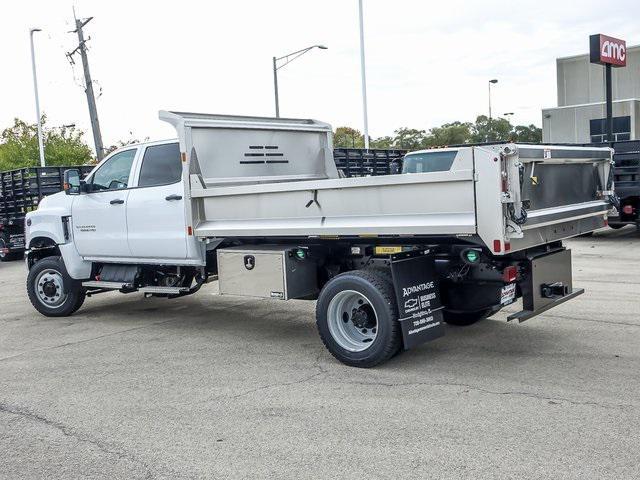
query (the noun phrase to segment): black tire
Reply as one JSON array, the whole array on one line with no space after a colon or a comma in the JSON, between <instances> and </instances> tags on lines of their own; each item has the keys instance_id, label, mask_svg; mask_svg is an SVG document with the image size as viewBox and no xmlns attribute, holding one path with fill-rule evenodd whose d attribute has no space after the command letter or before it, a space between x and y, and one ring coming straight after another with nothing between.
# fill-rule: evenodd
<instances>
[{"instance_id":1,"label":"black tire","mask_svg":"<svg viewBox=\"0 0 640 480\"><path fill-rule=\"evenodd\" d=\"M627 224L619 223L609 223L608 226L613 229L616 230L623 228Z\"/></svg>"},{"instance_id":2,"label":"black tire","mask_svg":"<svg viewBox=\"0 0 640 480\"><path fill-rule=\"evenodd\" d=\"M454 312L443 310L443 319L446 323L457 326L468 326L478 322L479 321L488 318L492 313L492 309L487 309L476 312Z\"/></svg>"},{"instance_id":3,"label":"black tire","mask_svg":"<svg viewBox=\"0 0 640 480\"><path fill-rule=\"evenodd\" d=\"M29 271L27 278L27 290L29 299L35 309L43 315L49 317L59 317L70 316L81 307L85 299L85 289L81 286L81 282L73 279L67 273L64 263L60 257L47 257L36 262ZM62 280L64 287L61 295L67 295L61 299L59 304L46 304L44 300L41 300L41 295L36 289L36 282L43 272L54 272L58 274ZM54 285L55 294L61 289Z\"/></svg>"},{"instance_id":4,"label":"black tire","mask_svg":"<svg viewBox=\"0 0 640 480\"><path fill-rule=\"evenodd\" d=\"M343 363L350 366L365 368L376 366L388 360L401 350L402 342L401 328L399 323L394 288L389 276L382 272L370 271L353 271L338 275L330 280L321 291L316 306L316 322L319 334L325 346L334 357ZM367 299L373 309L373 315L376 320L376 332L375 337L363 351L352 351L343 347L331 332L329 321L329 310L332 300L337 296L353 290Z\"/></svg>"}]
</instances>

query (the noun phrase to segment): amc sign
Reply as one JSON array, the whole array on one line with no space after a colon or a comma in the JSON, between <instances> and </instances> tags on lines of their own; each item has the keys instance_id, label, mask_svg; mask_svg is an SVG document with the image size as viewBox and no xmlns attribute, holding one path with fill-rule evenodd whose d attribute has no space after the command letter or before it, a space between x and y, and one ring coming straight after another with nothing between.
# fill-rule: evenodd
<instances>
[{"instance_id":1,"label":"amc sign","mask_svg":"<svg viewBox=\"0 0 640 480\"><path fill-rule=\"evenodd\" d=\"M600 34L590 35L590 62L604 65L609 64L615 67L622 67L626 66L626 42L622 40Z\"/></svg>"}]
</instances>

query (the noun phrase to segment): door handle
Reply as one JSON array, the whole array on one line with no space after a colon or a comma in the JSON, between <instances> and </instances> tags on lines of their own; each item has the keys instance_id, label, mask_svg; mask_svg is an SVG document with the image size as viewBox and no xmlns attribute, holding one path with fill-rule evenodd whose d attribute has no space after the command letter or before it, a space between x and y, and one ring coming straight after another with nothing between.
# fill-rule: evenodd
<instances>
[{"instance_id":1,"label":"door handle","mask_svg":"<svg viewBox=\"0 0 640 480\"><path fill-rule=\"evenodd\" d=\"M115 200L111 200L110 203L111 205L120 204L124 204L124 200L120 199L113 199Z\"/></svg>"},{"instance_id":2,"label":"door handle","mask_svg":"<svg viewBox=\"0 0 640 480\"><path fill-rule=\"evenodd\" d=\"M182 200L182 196L181 195L173 194L166 197L165 196L165 200L169 201L178 200Z\"/></svg>"}]
</instances>

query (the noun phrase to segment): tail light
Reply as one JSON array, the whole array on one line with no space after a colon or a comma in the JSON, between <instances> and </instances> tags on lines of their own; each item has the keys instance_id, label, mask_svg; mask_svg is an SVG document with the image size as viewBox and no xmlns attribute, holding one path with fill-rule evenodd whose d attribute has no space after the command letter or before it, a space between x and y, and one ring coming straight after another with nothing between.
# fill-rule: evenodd
<instances>
[{"instance_id":1,"label":"tail light","mask_svg":"<svg viewBox=\"0 0 640 480\"><path fill-rule=\"evenodd\" d=\"M507 283L511 283L517 280L518 272L517 266L507 266L503 271L503 273L502 277L504 282Z\"/></svg>"}]
</instances>

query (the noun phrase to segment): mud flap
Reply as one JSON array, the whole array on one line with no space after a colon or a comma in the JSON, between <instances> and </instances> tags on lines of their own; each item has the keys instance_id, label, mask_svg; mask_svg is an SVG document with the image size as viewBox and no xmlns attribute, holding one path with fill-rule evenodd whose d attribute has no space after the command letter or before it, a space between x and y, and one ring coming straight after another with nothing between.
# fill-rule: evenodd
<instances>
[{"instance_id":1,"label":"mud flap","mask_svg":"<svg viewBox=\"0 0 640 480\"><path fill-rule=\"evenodd\" d=\"M519 283L522 291L523 310L508 317L507 321L516 320L522 322L576 297L585 291L581 289L574 289L572 283L571 251L567 249L557 252L530 258L528 272L524 279Z\"/></svg>"},{"instance_id":2,"label":"mud flap","mask_svg":"<svg viewBox=\"0 0 640 480\"><path fill-rule=\"evenodd\" d=\"M404 350L407 350L423 343L443 336L445 332L442 316L442 308L434 259L427 251L400 253L391 257L391 268L398 307L399 320L402 330Z\"/></svg>"}]
</instances>

